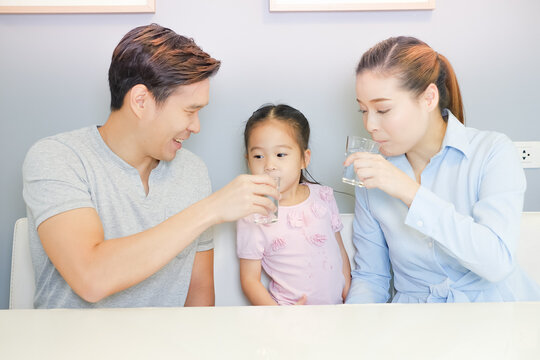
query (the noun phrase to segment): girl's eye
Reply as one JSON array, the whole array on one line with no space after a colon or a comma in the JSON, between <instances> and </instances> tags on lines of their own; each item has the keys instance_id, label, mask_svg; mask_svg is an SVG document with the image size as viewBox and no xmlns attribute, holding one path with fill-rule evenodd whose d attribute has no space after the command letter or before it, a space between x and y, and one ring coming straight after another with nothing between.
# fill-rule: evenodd
<instances>
[{"instance_id":1,"label":"girl's eye","mask_svg":"<svg viewBox=\"0 0 540 360\"><path fill-rule=\"evenodd\" d=\"M261 159L264 157L261 155L254 155L253 158L257 159Z\"/></svg>"},{"instance_id":2,"label":"girl's eye","mask_svg":"<svg viewBox=\"0 0 540 360\"><path fill-rule=\"evenodd\" d=\"M378 110L378 113L381 114L385 114L389 112L390 110L391 109L388 109L384 110Z\"/></svg>"},{"instance_id":3,"label":"girl's eye","mask_svg":"<svg viewBox=\"0 0 540 360\"><path fill-rule=\"evenodd\" d=\"M364 114L368 111L361 109L360 109L357 111L363 114Z\"/></svg>"},{"instance_id":4,"label":"girl's eye","mask_svg":"<svg viewBox=\"0 0 540 360\"><path fill-rule=\"evenodd\" d=\"M279 153L278 152L277 157L284 157L288 155L285 153Z\"/></svg>"}]
</instances>

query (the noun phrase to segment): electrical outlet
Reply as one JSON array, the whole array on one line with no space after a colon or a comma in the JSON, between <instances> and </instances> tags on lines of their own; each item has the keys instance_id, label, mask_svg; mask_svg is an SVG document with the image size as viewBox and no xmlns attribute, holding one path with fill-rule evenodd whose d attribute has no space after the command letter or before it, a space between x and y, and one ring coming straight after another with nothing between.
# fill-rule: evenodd
<instances>
[{"instance_id":1,"label":"electrical outlet","mask_svg":"<svg viewBox=\"0 0 540 360\"><path fill-rule=\"evenodd\" d=\"M525 142L514 142L514 144L517 148L521 163L524 168L540 168L540 141L529 141Z\"/></svg>"}]
</instances>

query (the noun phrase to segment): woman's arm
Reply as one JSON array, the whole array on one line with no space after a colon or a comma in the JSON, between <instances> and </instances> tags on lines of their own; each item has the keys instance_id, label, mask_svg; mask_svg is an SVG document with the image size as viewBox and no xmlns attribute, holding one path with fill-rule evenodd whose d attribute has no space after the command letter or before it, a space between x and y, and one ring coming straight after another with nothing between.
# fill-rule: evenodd
<instances>
[{"instance_id":1,"label":"woman's arm","mask_svg":"<svg viewBox=\"0 0 540 360\"><path fill-rule=\"evenodd\" d=\"M240 277L242 289L252 305L278 305L276 301L273 299L268 291L261 282L261 260L241 259L240 260Z\"/></svg>"},{"instance_id":2,"label":"woman's arm","mask_svg":"<svg viewBox=\"0 0 540 360\"><path fill-rule=\"evenodd\" d=\"M526 182L514 145L505 135L497 134L481 140L468 157L459 160L471 164L463 167L461 178L457 172L452 179L440 179L448 182L447 186L452 186L452 182L471 182L471 186L466 190L462 187L457 187L469 193L453 193L450 201L442 198L425 187L418 185L417 191L413 194L414 187L407 184L414 180L379 155L360 153L349 158L348 163L355 162L355 169L358 162L362 164L358 171L360 178L369 177L365 182L366 188L379 188L392 196L400 199L409 206L409 211L404 223L436 241L447 254L454 258L463 266L491 282L496 282L505 278L515 267L514 253L518 236ZM467 208L465 213L458 211L454 204L468 197L476 200L471 209ZM454 166L458 166L459 162L453 161ZM408 202L412 193L412 202Z\"/></svg>"},{"instance_id":3,"label":"woman's arm","mask_svg":"<svg viewBox=\"0 0 540 360\"><path fill-rule=\"evenodd\" d=\"M335 236L339 246L343 264L343 268L342 269L345 280L345 284L342 295L343 300L345 301L351 284L351 268L348 256L344 246L340 232L335 232Z\"/></svg>"},{"instance_id":4,"label":"woman's arm","mask_svg":"<svg viewBox=\"0 0 540 360\"><path fill-rule=\"evenodd\" d=\"M351 273L352 277L351 286L345 303L386 303L390 297L390 290L391 270L388 249L385 238L378 223L370 213L366 188L356 188L356 193L355 216L353 222L353 241L356 251L354 258L355 266Z\"/></svg>"},{"instance_id":5,"label":"woman's arm","mask_svg":"<svg viewBox=\"0 0 540 360\"><path fill-rule=\"evenodd\" d=\"M406 218L406 224L431 237L448 254L456 259L463 266L491 282L500 281L513 271L515 263L514 254L519 233L524 194L526 185L523 169L519 163L514 144L505 136L499 135L487 149L478 170L478 175L475 179L475 196L477 200L472 207L470 215L459 212L454 204L441 198L424 187L420 188ZM464 194L455 194L458 199Z\"/></svg>"}]
</instances>

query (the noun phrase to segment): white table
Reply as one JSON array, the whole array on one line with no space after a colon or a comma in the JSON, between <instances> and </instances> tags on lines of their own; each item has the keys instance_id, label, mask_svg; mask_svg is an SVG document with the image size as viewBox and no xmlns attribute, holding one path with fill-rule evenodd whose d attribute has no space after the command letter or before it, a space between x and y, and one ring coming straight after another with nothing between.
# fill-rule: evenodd
<instances>
[{"instance_id":1,"label":"white table","mask_svg":"<svg viewBox=\"0 0 540 360\"><path fill-rule=\"evenodd\" d=\"M494 303L490 304L437 304L405 305L391 304L323 306L180 308L79 310L0 310L0 359L251 359L467 359L536 359L540 359L540 303Z\"/></svg>"}]
</instances>

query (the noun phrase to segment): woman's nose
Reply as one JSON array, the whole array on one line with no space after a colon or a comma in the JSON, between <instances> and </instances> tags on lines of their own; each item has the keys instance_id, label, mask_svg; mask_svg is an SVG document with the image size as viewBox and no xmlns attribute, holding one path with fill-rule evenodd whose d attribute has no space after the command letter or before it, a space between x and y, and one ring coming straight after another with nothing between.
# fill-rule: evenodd
<instances>
[{"instance_id":1,"label":"woman's nose","mask_svg":"<svg viewBox=\"0 0 540 360\"><path fill-rule=\"evenodd\" d=\"M372 116L369 116L366 114L363 115L364 125L367 131L371 134L378 129L378 122L376 118Z\"/></svg>"}]
</instances>

